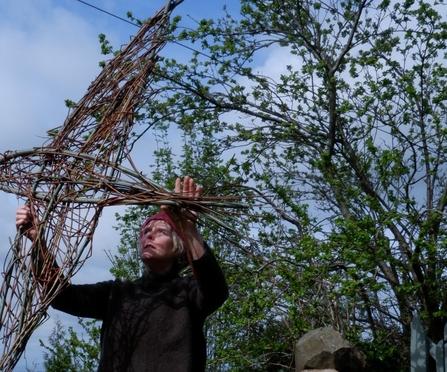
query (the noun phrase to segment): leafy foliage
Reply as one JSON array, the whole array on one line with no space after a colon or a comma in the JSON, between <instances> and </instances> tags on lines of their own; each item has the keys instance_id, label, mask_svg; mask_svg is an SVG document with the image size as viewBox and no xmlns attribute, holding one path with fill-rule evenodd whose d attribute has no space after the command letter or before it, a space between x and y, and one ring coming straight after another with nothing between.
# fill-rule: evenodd
<instances>
[{"instance_id":1,"label":"leafy foliage","mask_svg":"<svg viewBox=\"0 0 447 372\"><path fill-rule=\"evenodd\" d=\"M220 314L224 330L215 342L214 362L224 370L266 369L268 365L292 371L294 341L306 330L323 325L334 327L360 345L366 342L380 352L369 362L375 365L389 357L389 351L380 348L385 333L394 349L408 350L412 311L419 311L423 315L431 340L440 341L446 319L445 251L446 161L444 147L446 132L445 82L446 70L444 65L447 25L443 20L443 4L418 2L328 1L273 1L241 0L241 15L234 18L228 13L221 18L198 21L195 29L174 29L174 37L186 45L199 48L187 62L166 58L157 71L159 84L166 90L148 111L148 121L162 120L183 131L194 125L195 131L211 137L222 159L229 159L229 174L244 185L256 188L264 205L259 210L267 219L251 221L250 238L256 239L247 252L240 250L229 261L230 280L234 280L232 297ZM277 55L275 69L264 75L259 65L267 50L271 56ZM267 337L271 330L265 324L282 324L282 337L275 341ZM408 354L404 352L402 369L408 369ZM285 354L280 346L286 339L290 341Z\"/></svg>"},{"instance_id":2,"label":"leafy foliage","mask_svg":"<svg viewBox=\"0 0 447 372\"><path fill-rule=\"evenodd\" d=\"M165 57L155 72L160 91L158 98L150 102L140 120L159 133L161 144L155 156L153 177L167 186L179 175L189 174L214 193L252 196L242 226L229 219L246 237L236 237L206 220L202 231L223 264L230 286L230 300L208 321L209 371L294 371L294 344L306 331L322 326L332 326L365 352L372 371L408 371L410 325L413 312L420 312L431 340L440 341L447 318L446 247L447 160L446 155L446 55L447 29L442 2L398 2L363 0L330 1L286 0L273 1L241 0L241 12L235 18L224 9L223 17L198 21L195 28L182 29L180 16L173 22L171 39L194 50L188 61ZM126 263L142 211L132 208L119 219L123 233L119 255ZM182 148L174 146L167 140L174 131L182 134Z\"/></svg>"},{"instance_id":3,"label":"leafy foliage","mask_svg":"<svg viewBox=\"0 0 447 372\"><path fill-rule=\"evenodd\" d=\"M40 345L44 347L44 366L46 372L58 372L62 371L73 372L90 372L96 369L98 365L100 346L99 347L100 330L95 321L86 321L79 319L79 323L88 336L87 340L80 336L74 331L72 327L68 327L68 337L64 328L59 319L56 318L53 330L48 339L49 345L44 344L40 339Z\"/></svg>"}]
</instances>

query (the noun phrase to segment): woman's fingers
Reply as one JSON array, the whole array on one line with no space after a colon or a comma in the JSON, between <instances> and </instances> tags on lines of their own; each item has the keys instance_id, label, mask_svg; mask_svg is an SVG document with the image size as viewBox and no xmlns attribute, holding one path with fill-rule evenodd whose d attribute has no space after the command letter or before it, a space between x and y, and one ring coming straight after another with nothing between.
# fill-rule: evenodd
<instances>
[{"instance_id":1,"label":"woman's fingers","mask_svg":"<svg viewBox=\"0 0 447 372\"><path fill-rule=\"evenodd\" d=\"M198 197L200 196L201 188L200 186L196 186L195 183L194 179L188 176L185 176L183 182L183 186L182 188L182 183L180 178L177 178L175 184L175 193L181 196L188 197Z\"/></svg>"},{"instance_id":2,"label":"woman's fingers","mask_svg":"<svg viewBox=\"0 0 447 372\"><path fill-rule=\"evenodd\" d=\"M180 178L177 178L175 182L175 194L184 197L199 198L201 193L201 187L195 184L194 179L188 176L185 176L182 183ZM194 223L197 219L197 213L184 208L180 210L176 211L167 210L170 209L166 206L161 206L164 211L170 215L171 219L191 219ZM178 218L174 218L174 213L178 213Z\"/></svg>"},{"instance_id":3,"label":"woman's fingers","mask_svg":"<svg viewBox=\"0 0 447 372\"><path fill-rule=\"evenodd\" d=\"M194 190L195 184L194 179L189 177L190 176L185 176L183 182L183 187L182 196L190 197L194 196Z\"/></svg>"},{"instance_id":4,"label":"woman's fingers","mask_svg":"<svg viewBox=\"0 0 447 372\"><path fill-rule=\"evenodd\" d=\"M16 226L18 227L22 225L26 225L30 223L30 212L29 208L25 207L26 206L22 206L18 208L16 214Z\"/></svg>"},{"instance_id":5,"label":"woman's fingers","mask_svg":"<svg viewBox=\"0 0 447 372\"><path fill-rule=\"evenodd\" d=\"M201 186L197 186L196 189L195 193L195 197L198 198L200 197L201 191L202 190Z\"/></svg>"},{"instance_id":6,"label":"woman's fingers","mask_svg":"<svg viewBox=\"0 0 447 372\"><path fill-rule=\"evenodd\" d=\"M180 178L177 178L175 184L175 193L181 195L181 182Z\"/></svg>"}]
</instances>

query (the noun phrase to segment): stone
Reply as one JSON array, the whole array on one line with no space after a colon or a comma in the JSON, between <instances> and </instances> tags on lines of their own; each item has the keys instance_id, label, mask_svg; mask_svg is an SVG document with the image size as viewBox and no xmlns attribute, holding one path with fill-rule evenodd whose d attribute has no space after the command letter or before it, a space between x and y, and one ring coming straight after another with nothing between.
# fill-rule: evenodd
<instances>
[{"instance_id":1,"label":"stone","mask_svg":"<svg viewBox=\"0 0 447 372\"><path fill-rule=\"evenodd\" d=\"M366 370L366 356L342 337L340 333L330 328L322 327L305 334L298 342L296 348L295 362L296 366L296 372L303 372L306 370L334 370L338 372L362 372Z\"/></svg>"}]
</instances>

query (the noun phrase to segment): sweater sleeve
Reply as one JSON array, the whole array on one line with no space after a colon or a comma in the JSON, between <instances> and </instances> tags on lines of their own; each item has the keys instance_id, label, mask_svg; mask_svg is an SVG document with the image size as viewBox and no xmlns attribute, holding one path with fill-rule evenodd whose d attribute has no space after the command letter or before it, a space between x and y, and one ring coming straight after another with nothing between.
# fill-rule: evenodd
<instances>
[{"instance_id":1,"label":"sweater sleeve","mask_svg":"<svg viewBox=\"0 0 447 372\"><path fill-rule=\"evenodd\" d=\"M51 306L56 309L75 316L92 318L97 319L104 320L107 311L109 299L114 281L113 280L96 283L97 284L73 285L69 285L58 294L52 302Z\"/></svg>"},{"instance_id":2,"label":"sweater sleeve","mask_svg":"<svg viewBox=\"0 0 447 372\"><path fill-rule=\"evenodd\" d=\"M193 261L194 271L197 277L191 282L192 287L190 293L192 301L196 304L197 308L207 316L214 312L225 302L228 297L228 286L223 272L209 246L205 242L205 253L197 260Z\"/></svg>"}]
</instances>

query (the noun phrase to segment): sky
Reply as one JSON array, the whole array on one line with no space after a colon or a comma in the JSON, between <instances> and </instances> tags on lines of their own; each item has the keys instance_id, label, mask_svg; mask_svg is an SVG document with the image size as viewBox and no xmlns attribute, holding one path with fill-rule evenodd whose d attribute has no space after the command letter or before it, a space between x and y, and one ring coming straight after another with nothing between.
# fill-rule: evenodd
<instances>
[{"instance_id":1,"label":"sky","mask_svg":"<svg viewBox=\"0 0 447 372\"><path fill-rule=\"evenodd\" d=\"M20 150L43 144L46 131L61 125L68 114L63 100L79 101L89 85L101 71L97 63L106 58L100 54L98 35L104 33L116 49L127 43L131 35L137 32L136 27L90 7L77 0L17 0L0 2L0 119L1 125L0 154L10 150ZM93 241L93 255L73 279L72 283L88 283L112 279L109 269L111 265L106 256L106 249L114 252L119 240L119 234L111 227L116 224L114 214L123 210L113 207L104 211ZM54 326L54 320L58 317L65 327L72 326L78 330L77 318L49 309L50 319L34 332L15 371L43 371L42 358L43 349L39 345L39 339L46 341ZM15 237L15 210L25 202L10 194L0 191L0 261L2 272L6 253L10 247L9 240ZM136 18L150 17L164 5L165 1L115 0L89 0L90 4L126 19L126 11L131 11ZM239 3L233 0L220 1L186 0L176 8L175 14L181 14L186 22L219 14L226 3L232 11L238 11ZM141 151L132 158L144 168L148 166L145 156Z\"/></svg>"}]
</instances>

